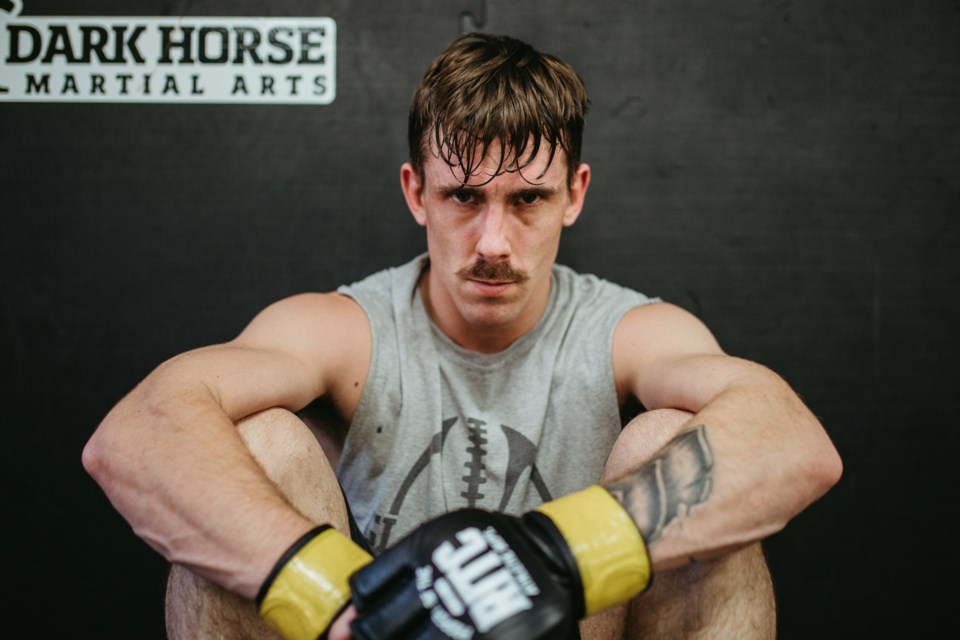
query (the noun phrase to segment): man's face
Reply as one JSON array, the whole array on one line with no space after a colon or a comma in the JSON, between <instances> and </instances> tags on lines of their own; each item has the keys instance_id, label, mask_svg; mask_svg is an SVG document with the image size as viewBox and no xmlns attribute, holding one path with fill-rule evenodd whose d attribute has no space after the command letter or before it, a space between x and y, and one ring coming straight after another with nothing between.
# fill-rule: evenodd
<instances>
[{"instance_id":1,"label":"man's face","mask_svg":"<svg viewBox=\"0 0 960 640\"><path fill-rule=\"evenodd\" d=\"M417 222L426 228L431 265L421 291L432 320L451 338L465 348L488 352L500 351L535 325L545 308L549 295L551 267L556 259L562 227L572 225L581 210L590 175L588 165L580 165L569 184L565 158L560 150L548 166L549 150L543 147L521 173L502 173L490 179L499 164L500 145L492 145L478 172L462 185L463 174L433 154L428 155L422 179L408 162L401 169L401 184L408 204Z\"/></svg>"}]
</instances>

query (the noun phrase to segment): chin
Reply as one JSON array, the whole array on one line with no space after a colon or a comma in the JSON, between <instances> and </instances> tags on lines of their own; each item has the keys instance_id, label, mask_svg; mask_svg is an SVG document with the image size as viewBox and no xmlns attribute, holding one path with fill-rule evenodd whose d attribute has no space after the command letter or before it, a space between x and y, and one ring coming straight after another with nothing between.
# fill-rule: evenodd
<instances>
[{"instance_id":1,"label":"chin","mask_svg":"<svg viewBox=\"0 0 960 640\"><path fill-rule=\"evenodd\" d=\"M497 299L465 304L463 311L463 316L470 325L480 328L494 328L506 325L515 320L519 314L518 303Z\"/></svg>"}]
</instances>

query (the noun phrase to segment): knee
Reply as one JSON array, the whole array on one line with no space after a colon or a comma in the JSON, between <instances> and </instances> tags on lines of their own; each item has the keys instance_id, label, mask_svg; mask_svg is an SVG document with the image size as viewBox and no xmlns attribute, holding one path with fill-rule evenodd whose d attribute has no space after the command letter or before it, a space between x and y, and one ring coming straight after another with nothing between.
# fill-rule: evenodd
<instances>
[{"instance_id":1,"label":"knee","mask_svg":"<svg viewBox=\"0 0 960 640\"><path fill-rule=\"evenodd\" d=\"M693 639L736 638L744 640L769 640L776 637L776 601L768 567L760 542L710 560L667 571L655 576L650 589L629 605L629 627L643 638L672 638L681 637Z\"/></svg>"},{"instance_id":2,"label":"knee","mask_svg":"<svg viewBox=\"0 0 960 640\"><path fill-rule=\"evenodd\" d=\"M633 418L623 429L612 447L601 476L601 482L613 481L640 467L644 463L652 459L663 446L675 437L692 417L692 413L679 409L665 408L646 411Z\"/></svg>"},{"instance_id":3,"label":"knee","mask_svg":"<svg viewBox=\"0 0 960 640\"><path fill-rule=\"evenodd\" d=\"M332 465L312 430L296 414L281 408L272 408L250 416L237 423L238 432L252 455L268 477L295 508L312 520L329 522L342 531L347 530L346 509L341 490Z\"/></svg>"},{"instance_id":4,"label":"knee","mask_svg":"<svg viewBox=\"0 0 960 640\"><path fill-rule=\"evenodd\" d=\"M312 433L303 421L290 411L280 408L271 408L247 417L237 423L238 432L251 453L270 478L277 483L285 476L295 472L297 467L309 467L318 451L315 450L317 445Z\"/></svg>"}]
</instances>

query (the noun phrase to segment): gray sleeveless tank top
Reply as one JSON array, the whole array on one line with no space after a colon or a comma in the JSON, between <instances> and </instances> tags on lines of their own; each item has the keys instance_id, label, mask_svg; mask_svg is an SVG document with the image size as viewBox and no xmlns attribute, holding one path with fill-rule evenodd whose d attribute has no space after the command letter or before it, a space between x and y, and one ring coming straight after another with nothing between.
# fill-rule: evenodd
<instances>
[{"instance_id":1,"label":"gray sleeveless tank top","mask_svg":"<svg viewBox=\"0 0 960 640\"><path fill-rule=\"evenodd\" d=\"M379 552L428 518L465 506L517 514L597 482L607 456L622 427L612 371L611 347L614 328L628 309L657 300L589 274L579 274L562 265L554 265L548 307L536 326L506 349L491 355L463 350L438 329L427 316L416 285L428 259L424 254L406 264L376 273L338 290L356 300L366 313L372 329L373 349L367 380L347 436L337 473L358 524L373 549Z\"/></svg>"}]
</instances>

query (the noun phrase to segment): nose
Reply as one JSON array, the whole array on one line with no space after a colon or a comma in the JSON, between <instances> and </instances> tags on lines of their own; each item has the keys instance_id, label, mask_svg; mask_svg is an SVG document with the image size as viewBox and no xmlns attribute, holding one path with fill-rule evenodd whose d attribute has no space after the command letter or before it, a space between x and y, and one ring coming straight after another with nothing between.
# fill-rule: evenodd
<instances>
[{"instance_id":1,"label":"nose","mask_svg":"<svg viewBox=\"0 0 960 640\"><path fill-rule=\"evenodd\" d=\"M508 258L510 254L510 244L507 237L508 215L502 206L490 203L482 213L479 220L480 228L480 235L478 239L476 250L481 257L488 261L494 262Z\"/></svg>"}]
</instances>

